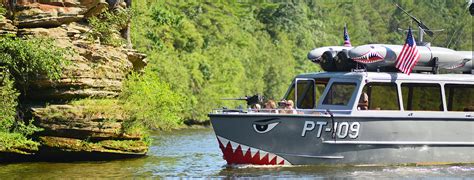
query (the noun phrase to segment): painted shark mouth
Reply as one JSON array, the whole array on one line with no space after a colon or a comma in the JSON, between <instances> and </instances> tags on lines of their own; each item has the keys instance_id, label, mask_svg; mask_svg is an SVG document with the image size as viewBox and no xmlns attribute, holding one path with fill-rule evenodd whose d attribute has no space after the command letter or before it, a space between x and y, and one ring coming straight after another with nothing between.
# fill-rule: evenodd
<instances>
[{"instance_id":1,"label":"painted shark mouth","mask_svg":"<svg viewBox=\"0 0 474 180\"><path fill-rule=\"evenodd\" d=\"M217 136L218 142L219 142L219 146L223 153L223 157L227 162L227 164L244 164L265 165L292 165L288 161L281 157L272 153L267 152L251 147L240 144L229 140L219 136Z\"/></svg>"},{"instance_id":2,"label":"painted shark mouth","mask_svg":"<svg viewBox=\"0 0 474 180\"><path fill-rule=\"evenodd\" d=\"M464 67L468 61L471 61L469 60L464 60L458 64L452 65L445 68L446 69L451 70L459 68Z\"/></svg>"},{"instance_id":3,"label":"painted shark mouth","mask_svg":"<svg viewBox=\"0 0 474 180\"><path fill-rule=\"evenodd\" d=\"M318 57L311 59L310 60L314 63L319 64L320 63L322 59L320 55L319 57Z\"/></svg>"},{"instance_id":4,"label":"painted shark mouth","mask_svg":"<svg viewBox=\"0 0 474 180\"><path fill-rule=\"evenodd\" d=\"M373 63L381 61L385 58L380 54L379 53L372 50L371 50L366 53L358 57L351 58L357 62L366 64L369 63Z\"/></svg>"}]
</instances>

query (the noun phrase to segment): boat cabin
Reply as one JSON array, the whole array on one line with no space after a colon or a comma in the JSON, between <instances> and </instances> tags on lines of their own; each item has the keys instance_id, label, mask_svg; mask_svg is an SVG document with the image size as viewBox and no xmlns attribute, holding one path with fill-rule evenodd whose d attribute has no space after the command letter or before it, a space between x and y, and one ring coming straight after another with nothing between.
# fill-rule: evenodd
<instances>
[{"instance_id":1,"label":"boat cabin","mask_svg":"<svg viewBox=\"0 0 474 180\"><path fill-rule=\"evenodd\" d=\"M356 115L361 114L385 112L386 115L403 111L416 112L430 112L433 116L439 113L454 112L471 112L469 113L463 113L467 116L474 116L474 103L474 76L465 74L420 74L414 73L410 75L398 73L364 72L323 72L321 73L311 73L298 75L293 82L283 99L295 101L295 107L297 111L303 114L310 114L316 112L324 112L329 110L335 113Z\"/></svg>"}]
</instances>

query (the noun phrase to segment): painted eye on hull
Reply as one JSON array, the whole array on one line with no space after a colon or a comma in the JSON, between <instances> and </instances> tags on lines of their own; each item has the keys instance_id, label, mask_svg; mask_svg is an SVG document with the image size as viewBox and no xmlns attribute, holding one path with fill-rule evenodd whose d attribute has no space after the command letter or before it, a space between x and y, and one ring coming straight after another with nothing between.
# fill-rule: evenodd
<instances>
[{"instance_id":1,"label":"painted eye on hull","mask_svg":"<svg viewBox=\"0 0 474 180\"><path fill-rule=\"evenodd\" d=\"M263 124L253 124L254 130L258 133L266 133L273 129L279 122L273 122L275 123Z\"/></svg>"}]
</instances>

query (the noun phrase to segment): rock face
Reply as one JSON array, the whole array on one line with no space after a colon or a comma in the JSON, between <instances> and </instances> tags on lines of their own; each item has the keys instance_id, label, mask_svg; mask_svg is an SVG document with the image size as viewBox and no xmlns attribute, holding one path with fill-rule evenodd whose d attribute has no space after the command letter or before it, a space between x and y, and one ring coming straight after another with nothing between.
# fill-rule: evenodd
<instances>
[{"instance_id":1,"label":"rock face","mask_svg":"<svg viewBox=\"0 0 474 180\"><path fill-rule=\"evenodd\" d=\"M103 153L111 153L131 155L138 155L142 154L147 151L147 146L144 142L140 141L124 141L120 142L109 140L102 141L98 143L88 143L77 139L71 138L57 137L45 136L40 138L40 142L47 146L51 148L56 148L64 151L75 152L80 152Z\"/></svg>"},{"instance_id":2,"label":"rock face","mask_svg":"<svg viewBox=\"0 0 474 180\"><path fill-rule=\"evenodd\" d=\"M0 34L16 34L17 28L17 27L13 25L11 20L7 19L3 16L0 15Z\"/></svg>"},{"instance_id":3,"label":"rock face","mask_svg":"<svg viewBox=\"0 0 474 180\"><path fill-rule=\"evenodd\" d=\"M81 20L85 16L82 13L83 9L78 7L63 7L44 4L36 3L34 4L30 4L27 6L22 6L26 8L20 11L15 14L16 20L18 24L17 26L21 28L49 27L56 27L64 24Z\"/></svg>"},{"instance_id":4,"label":"rock face","mask_svg":"<svg viewBox=\"0 0 474 180\"><path fill-rule=\"evenodd\" d=\"M126 75L135 69L143 68L146 63L144 60L145 56L133 50L119 47L108 46L92 43L85 39L84 33L88 32L88 27L77 23L72 23L61 27L51 28L39 28L21 29L18 34L24 36L44 36L56 39L56 43L60 46L70 48L75 52L70 58L72 64L64 69L65 75L58 81L52 81L45 78L39 79L32 84L31 88L33 93L28 94L29 98L34 100L57 101L63 101L86 97L103 98L115 97L119 94L122 83Z\"/></svg>"},{"instance_id":5,"label":"rock face","mask_svg":"<svg viewBox=\"0 0 474 180\"><path fill-rule=\"evenodd\" d=\"M32 105L31 112L37 126L44 128L38 138L42 146L40 149L52 150L58 152L99 153L119 155L143 155L147 153L148 146L141 132L129 133L125 127L126 121L120 108L115 106L118 102L114 100L119 94L127 74L133 71L140 71L146 64L146 56L132 49L105 45L87 40L87 35L91 30L86 21L87 17L95 16L104 11L110 5L104 0L18 0L13 8L9 9L11 17L7 18L0 16L0 34L15 34L21 37L29 36L53 38L57 46L72 49L71 54L65 55L72 62L64 68L62 77L57 81L52 81L45 78L39 77L32 83L27 95L28 100L38 103ZM80 104L66 103L75 100L87 98L86 103ZM4 1L4 7L13 7ZM126 7L123 2L116 5ZM96 103L106 101L106 105Z\"/></svg>"},{"instance_id":6,"label":"rock face","mask_svg":"<svg viewBox=\"0 0 474 180\"><path fill-rule=\"evenodd\" d=\"M33 108L33 113L37 120L38 125L46 130L40 133L40 141L44 146L58 150L70 152L75 152L116 153L130 155L145 154L147 151L147 144L142 140L143 136L140 132L134 133L126 133L123 124L125 120L120 107L114 104L118 103L114 100L106 100L111 102L106 109L100 110L96 108L104 108L104 105L99 106L89 99L89 103L85 105L52 105L45 107L37 108Z\"/></svg>"},{"instance_id":7,"label":"rock face","mask_svg":"<svg viewBox=\"0 0 474 180\"><path fill-rule=\"evenodd\" d=\"M22 0L17 2L15 10L15 20L19 28L51 27L55 27L73 22L77 22L85 18L89 17L94 16L101 12L110 5L104 0L33 0Z\"/></svg>"}]
</instances>

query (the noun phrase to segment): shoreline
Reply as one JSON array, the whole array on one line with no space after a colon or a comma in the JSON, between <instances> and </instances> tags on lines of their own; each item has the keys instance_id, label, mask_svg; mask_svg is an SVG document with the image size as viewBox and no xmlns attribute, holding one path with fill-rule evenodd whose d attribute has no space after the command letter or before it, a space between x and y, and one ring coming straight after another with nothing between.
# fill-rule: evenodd
<instances>
[{"instance_id":1,"label":"shoreline","mask_svg":"<svg viewBox=\"0 0 474 180\"><path fill-rule=\"evenodd\" d=\"M69 151L62 151L49 148L45 147L41 147L37 152L27 155L10 152L0 152L0 164L20 163L37 162L63 162L67 163L69 162L92 161L108 161L130 159L141 158L148 157L147 153L141 154L134 154L132 153L128 154L108 152L97 152L93 151L89 152L83 151L75 152ZM183 130L204 129L211 128L212 130L212 125L210 124L210 120L201 121L193 120L184 121L183 125L177 128L168 130L155 130L149 132L166 132L178 130ZM152 145L150 144L148 148Z\"/></svg>"}]
</instances>

